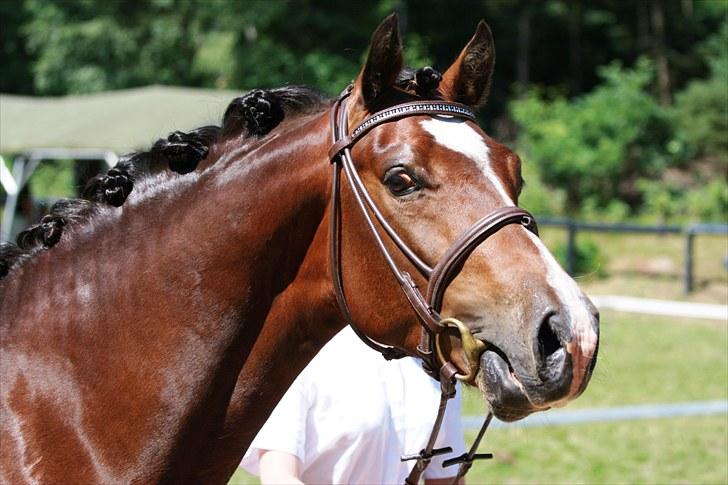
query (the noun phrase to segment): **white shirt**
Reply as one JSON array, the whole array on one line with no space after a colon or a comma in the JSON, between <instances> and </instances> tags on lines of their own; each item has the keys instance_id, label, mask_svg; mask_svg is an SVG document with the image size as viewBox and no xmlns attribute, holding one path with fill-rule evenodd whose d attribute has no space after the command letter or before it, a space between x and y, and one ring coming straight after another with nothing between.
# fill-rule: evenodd
<instances>
[{"instance_id":1,"label":"white shirt","mask_svg":"<svg viewBox=\"0 0 728 485\"><path fill-rule=\"evenodd\" d=\"M259 475L259 451L264 450L282 451L296 456L302 463L301 478L305 483L366 484L402 483L414 465L414 461L400 462L400 454L416 454L425 446L436 416L440 395L439 384L424 373L419 362L413 358L388 361L360 341L348 325L326 345L297 378L277 406L248 449L240 465L251 473ZM463 432L460 420L461 401L460 392L449 403L436 447L451 446L454 454L435 456L424 474L424 478L447 478L456 475L457 466L442 469L442 460L463 453L464 447Z\"/></svg>"}]
</instances>

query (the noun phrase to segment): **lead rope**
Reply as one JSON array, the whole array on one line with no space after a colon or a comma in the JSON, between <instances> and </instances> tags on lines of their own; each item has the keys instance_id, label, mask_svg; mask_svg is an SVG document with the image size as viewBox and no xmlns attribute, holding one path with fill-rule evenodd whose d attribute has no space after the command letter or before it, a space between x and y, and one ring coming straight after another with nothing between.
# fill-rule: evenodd
<instances>
[{"instance_id":1,"label":"lead rope","mask_svg":"<svg viewBox=\"0 0 728 485\"><path fill-rule=\"evenodd\" d=\"M489 412L484 421L469 451L459 456L443 461L443 468L459 463L458 472L451 485L457 485L459 480L465 476L472 466L473 462L478 459L493 459L493 453L476 453L479 445L493 417L492 412Z\"/></svg>"},{"instance_id":2,"label":"lead rope","mask_svg":"<svg viewBox=\"0 0 728 485\"><path fill-rule=\"evenodd\" d=\"M441 367L439 380L441 389L440 403L433 427L425 447L418 454L404 455L399 460L404 461L417 460L413 468L408 476L405 480L405 485L417 485L423 473L431 461L433 457L452 452L452 447L434 448L435 443L441 427L448 402L455 396L456 392L454 372L458 372L450 362Z\"/></svg>"},{"instance_id":3,"label":"lead rope","mask_svg":"<svg viewBox=\"0 0 728 485\"><path fill-rule=\"evenodd\" d=\"M449 400L455 397L456 393L454 372L458 372L450 362L442 367L440 372L441 396L437 416L425 448L416 454L406 455L401 455L401 461L418 460L405 481L405 485L418 485L423 473L435 456L453 452L451 447L434 448L435 443L443 422L445 412ZM493 417L493 413L489 412L468 452L464 453L458 456L443 461L443 468L458 464L460 465L452 484L457 485L459 480L467 474L475 460L493 458L493 453L477 453L478 448Z\"/></svg>"}]
</instances>

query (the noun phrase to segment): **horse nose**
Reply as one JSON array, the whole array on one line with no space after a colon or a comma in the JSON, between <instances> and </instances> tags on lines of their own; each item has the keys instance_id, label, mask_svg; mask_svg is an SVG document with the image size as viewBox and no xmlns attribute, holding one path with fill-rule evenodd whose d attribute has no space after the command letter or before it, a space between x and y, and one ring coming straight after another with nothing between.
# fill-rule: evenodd
<instances>
[{"instance_id":1,"label":"horse nose","mask_svg":"<svg viewBox=\"0 0 728 485\"><path fill-rule=\"evenodd\" d=\"M538 375L542 385L543 393L539 400L548 401L558 400L565 396L569 391L572 377L571 360L566 348L567 344L572 340L572 333L567 320L560 312L547 312L538 325L535 338L534 353Z\"/></svg>"},{"instance_id":2,"label":"horse nose","mask_svg":"<svg viewBox=\"0 0 728 485\"><path fill-rule=\"evenodd\" d=\"M541 391L539 398L544 401L557 401L575 392L572 383L581 389L588 380L596 360L596 347L587 355L583 351L590 346L583 343L583 328L574 326L566 315L558 311L548 311L538 325L535 337L534 354L538 376L541 382ZM587 304L586 308L588 316L585 315L588 322L583 322L582 327L586 325L591 330L598 332L599 313L593 305Z\"/></svg>"},{"instance_id":3,"label":"horse nose","mask_svg":"<svg viewBox=\"0 0 728 485\"><path fill-rule=\"evenodd\" d=\"M562 319L558 313L550 312L542 321L539 327L537 337L537 355L540 360L541 365L546 364L550 357L564 347L568 339L569 335L564 335L568 329L564 324Z\"/></svg>"}]
</instances>

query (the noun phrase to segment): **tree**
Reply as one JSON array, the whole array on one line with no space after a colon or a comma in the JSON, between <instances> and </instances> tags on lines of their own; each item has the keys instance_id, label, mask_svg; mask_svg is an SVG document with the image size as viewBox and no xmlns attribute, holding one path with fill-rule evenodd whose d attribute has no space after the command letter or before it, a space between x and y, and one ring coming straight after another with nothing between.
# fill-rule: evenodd
<instances>
[{"instance_id":1,"label":"tree","mask_svg":"<svg viewBox=\"0 0 728 485\"><path fill-rule=\"evenodd\" d=\"M541 177L547 183L566 191L565 211L574 214L585 206L606 208L613 200L623 200L635 210L643 200L636 183L640 178L658 176L663 169L675 161L673 137L665 111L647 90L654 77L654 67L644 58L632 69L624 69L616 63L600 70L604 83L588 93L570 101L560 95L550 100L536 90L530 92L526 98L512 103L511 111L520 128L519 144L525 153L526 163L531 162L539 165Z\"/></svg>"},{"instance_id":2,"label":"tree","mask_svg":"<svg viewBox=\"0 0 728 485\"><path fill-rule=\"evenodd\" d=\"M197 15L195 2L180 0L144 0L132 2L117 1L97 2L86 0L66 0L62 2L45 2L41 0L29 0L24 3L30 20L23 28L26 33L27 48L36 56L32 67L35 91L40 94L59 94L89 92L150 84L195 84L199 83L191 66L196 49L196 34L201 19Z\"/></svg>"}]
</instances>

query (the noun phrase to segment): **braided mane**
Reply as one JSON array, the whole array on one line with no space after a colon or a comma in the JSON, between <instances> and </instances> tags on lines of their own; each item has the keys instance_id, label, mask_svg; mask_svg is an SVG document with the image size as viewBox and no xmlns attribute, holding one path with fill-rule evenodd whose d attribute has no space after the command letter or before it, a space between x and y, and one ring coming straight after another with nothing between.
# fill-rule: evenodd
<instances>
[{"instance_id":1,"label":"braided mane","mask_svg":"<svg viewBox=\"0 0 728 485\"><path fill-rule=\"evenodd\" d=\"M224 113L221 126L204 126L188 132L176 131L156 141L148 151L137 152L126 155L113 167L104 174L97 175L88 181L82 193L82 198L58 200L40 221L19 233L15 243L0 241L0 279L8 275L12 269L59 242L63 233L68 227L80 225L89 220L104 206L121 207L137 183L151 175L171 171L182 175L194 171L216 145L241 135L244 139L259 139L265 137L287 117L292 118L321 111L330 105L331 100L321 92L308 86L288 86L268 90L257 89L232 100ZM438 97L437 89L442 75L430 66L416 70L404 67L397 80L396 87L421 97Z\"/></svg>"}]
</instances>

